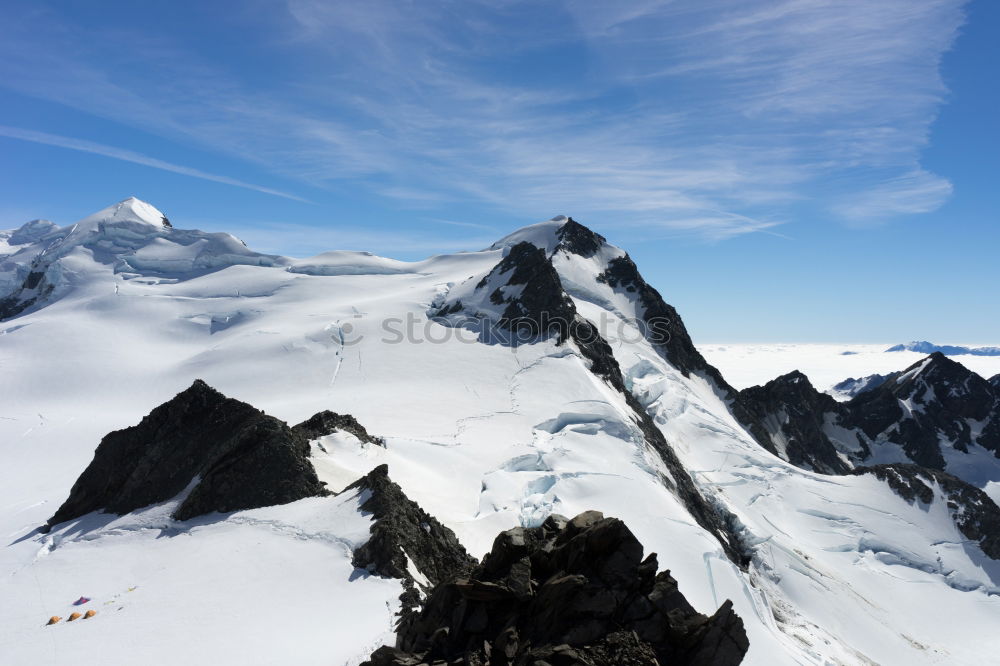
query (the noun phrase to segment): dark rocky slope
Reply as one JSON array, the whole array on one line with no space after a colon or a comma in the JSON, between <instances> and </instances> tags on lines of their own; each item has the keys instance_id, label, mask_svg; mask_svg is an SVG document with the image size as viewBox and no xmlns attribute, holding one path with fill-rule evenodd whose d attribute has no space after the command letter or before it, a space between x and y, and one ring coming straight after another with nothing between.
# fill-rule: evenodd
<instances>
[{"instance_id":1,"label":"dark rocky slope","mask_svg":"<svg viewBox=\"0 0 1000 666\"><path fill-rule=\"evenodd\" d=\"M293 427L293 431L309 440L313 440L341 431L351 433L362 442L382 446L386 446L383 438L371 435L367 431L354 417L348 414L339 414L325 409Z\"/></svg>"},{"instance_id":2,"label":"dark rocky slope","mask_svg":"<svg viewBox=\"0 0 1000 666\"><path fill-rule=\"evenodd\" d=\"M965 537L977 543L988 557L1000 560L1000 507L983 491L948 473L911 464L884 464L854 469L853 474L871 474L884 481L900 496L910 503L919 502L930 505L935 499L934 485L938 487L957 527Z\"/></svg>"},{"instance_id":3,"label":"dark rocky slope","mask_svg":"<svg viewBox=\"0 0 1000 666\"><path fill-rule=\"evenodd\" d=\"M47 523L51 526L97 510L123 514L176 497L186 489L191 489L173 515L181 521L212 512L226 512L286 503L310 496L327 494L310 463L308 440L282 422L242 402L227 397L197 379L189 388L153 410L138 425L110 433L102 439L92 461L74 484L68 498Z\"/></svg>"},{"instance_id":4,"label":"dark rocky slope","mask_svg":"<svg viewBox=\"0 0 1000 666\"><path fill-rule=\"evenodd\" d=\"M361 490L367 497L359 508L372 516L371 539L353 552L353 565L375 574L405 581L401 616L405 617L417 607L425 584L413 576L408 565L407 556L421 575L433 586L469 571L477 562L463 547L453 532L407 497L400 487L389 478L387 465L381 465L343 490L341 494Z\"/></svg>"},{"instance_id":5,"label":"dark rocky slope","mask_svg":"<svg viewBox=\"0 0 1000 666\"><path fill-rule=\"evenodd\" d=\"M569 217L557 232L558 242L557 250L561 250L587 258L594 256L607 242L604 237Z\"/></svg>"},{"instance_id":6,"label":"dark rocky slope","mask_svg":"<svg viewBox=\"0 0 1000 666\"><path fill-rule=\"evenodd\" d=\"M751 387L740 392L739 397L751 421L747 423L759 441L770 451L797 466L828 474L846 474L852 467L842 458L823 430L826 414L838 415L842 408L832 397L816 390L805 375L796 371L777 378L762 386Z\"/></svg>"},{"instance_id":7,"label":"dark rocky slope","mask_svg":"<svg viewBox=\"0 0 1000 666\"><path fill-rule=\"evenodd\" d=\"M994 453L1000 453L1000 396L985 379L938 351L900 373L896 373L875 389L861 393L846 404L848 415L844 425L858 428L871 440L882 438L901 446L911 461L923 466L943 471L945 463L941 450L941 439L950 442L953 448L967 453L973 442ZM973 432L970 421L983 423L977 434Z\"/></svg>"},{"instance_id":8,"label":"dark rocky slope","mask_svg":"<svg viewBox=\"0 0 1000 666\"><path fill-rule=\"evenodd\" d=\"M902 371L888 375L882 382L859 393L847 402L839 403L815 389L801 373L793 372L763 385L740 391L739 400L743 407L740 420L768 450L801 467L824 473L843 473L855 465L864 464L875 448L886 443L898 445L911 462L931 469L944 470L946 465L942 447L947 446L967 454L974 443L995 454L1000 453L1000 391L975 373L938 352ZM774 442L780 437L789 445L779 452Z\"/></svg>"},{"instance_id":9,"label":"dark rocky slope","mask_svg":"<svg viewBox=\"0 0 1000 666\"><path fill-rule=\"evenodd\" d=\"M399 626L396 647L380 647L367 663L376 666L456 663L475 665L537 664L542 665L580 664L594 666L668 664L723 666L740 664L749 646L742 622L727 600L711 618L700 614L690 606L667 571L659 572L655 553L643 559L643 548L622 521L589 511L569 521L553 515L538 528L516 528L499 534L485 560L468 575L435 586L422 610Z\"/></svg>"}]
</instances>

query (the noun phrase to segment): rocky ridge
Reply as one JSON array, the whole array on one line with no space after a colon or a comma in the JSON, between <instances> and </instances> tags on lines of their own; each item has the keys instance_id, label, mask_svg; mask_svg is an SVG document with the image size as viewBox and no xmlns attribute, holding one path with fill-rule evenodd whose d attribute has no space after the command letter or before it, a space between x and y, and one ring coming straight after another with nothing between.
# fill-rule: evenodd
<instances>
[{"instance_id":1,"label":"rocky ridge","mask_svg":"<svg viewBox=\"0 0 1000 666\"><path fill-rule=\"evenodd\" d=\"M293 431L309 440L317 439L341 431L352 434L362 442L381 446L385 446L384 438L372 435L352 416L348 414L339 414L325 409L293 427Z\"/></svg>"},{"instance_id":2,"label":"rocky ridge","mask_svg":"<svg viewBox=\"0 0 1000 666\"><path fill-rule=\"evenodd\" d=\"M107 434L96 449L93 460L75 482L66 501L49 520L46 528L100 509L118 515L183 496L172 517L183 520L213 512L227 512L291 502L305 497L328 494L309 461L309 441L279 420L247 404L225 396L198 379L189 388L153 410L138 425Z\"/></svg>"},{"instance_id":3,"label":"rocky ridge","mask_svg":"<svg viewBox=\"0 0 1000 666\"><path fill-rule=\"evenodd\" d=\"M375 666L458 663L468 664L605 665L691 664L722 666L739 664L749 647L743 625L727 600L711 618L698 613L688 604L668 571L659 572L655 553L643 558L643 548L622 521L595 512L585 512L570 521L554 514L537 528L514 528L498 535L488 556L466 576L435 586L421 610L399 626L396 647L382 647L373 654L368 664Z\"/></svg>"},{"instance_id":4,"label":"rocky ridge","mask_svg":"<svg viewBox=\"0 0 1000 666\"><path fill-rule=\"evenodd\" d=\"M828 474L844 474L850 471L851 465L840 453L824 432L825 415L839 413L840 407L832 397L815 389L804 374L796 371L779 377L764 385L752 387L740 392L740 399L751 422L747 423L755 437L768 450L795 465Z\"/></svg>"},{"instance_id":5,"label":"rocky ridge","mask_svg":"<svg viewBox=\"0 0 1000 666\"><path fill-rule=\"evenodd\" d=\"M463 547L453 532L407 497L400 487L389 478L387 465L382 464L346 488L339 494L360 491L364 500L359 508L372 517L371 538L353 551L353 565L379 576L400 579L404 584L404 592L401 598L401 617L406 618L420 606L421 598L434 586L470 570L477 562Z\"/></svg>"},{"instance_id":6,"label":"rocky ridge","mask_svg":"<svg viewBox=\"0 0 1000 666\"><path fill-rule=\"evenodd\" d=\"M789 462L819 472L842 473L854 466L864 464L881 445L889 444L898 447L909 461L931 469L946 470L945 446L967 455L975 445L995 455L1000 451L1000 394L992 384L938 351L903 371L889 375L880 383L859 393L848 402L838 402L815 389L801 373L790 373L759 387L751 387L739 393L745 411L741 421L770 450ZM789 444L779 448L774 443L781 438Z\"/></svg>"}]
</instances>

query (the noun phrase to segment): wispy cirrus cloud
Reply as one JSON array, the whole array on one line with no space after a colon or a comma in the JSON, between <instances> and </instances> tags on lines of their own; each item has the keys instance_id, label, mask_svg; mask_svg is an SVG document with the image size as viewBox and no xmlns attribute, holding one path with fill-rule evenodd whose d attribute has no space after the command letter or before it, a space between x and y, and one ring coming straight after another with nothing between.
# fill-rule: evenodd
<instances>
[{"instance_id":1,"label":"wispy cirrus cloud","mask_svg":"<svg viewBox=\"0 0 1000 666\"><path fill-rule=\"evenodd\" d=\"M916 170L878 183L869 189L858 192L853 199L838 206L838 213L851 222L862 224L873 219L882 219L898 215L917 214L933 211L942 205L952 193L952 185L947 181L922 170Z\"/></svg>"},{"instance_id":2,"label":"wispy cirrus cloud","mask_svg":"<svg viewBox=\"0 0 1000 666\"><path fill-rule=\"evenodd\" d=\"M0 78L10 88L251 162L273 172L318 187L357 188L422 209L465 203L543 217L556 212L598 216L619 224L717 239L773 229L806 201L820 215L864 224L932 210L948 198L950 183L920 165L930 128L946 95L938 66L963 20L964 0L733 0L542 3L485 1L460 3L331 3L318 0L290 0L282 8L239 15L238 31L253 31L255 45L275 55L275 73L248 83L239 74L238 49L226 60L147 33L81 42L28 16L2 30ZM40 40L46 48L25 49L26 42ZM220 18L220 30L237 30ZM123 63L121 49L137 61Z\"/></svg>"},{"instance_id":3,"label":"wispy cirrus cloud","mask_svg":"<svg viewBox=\"0 0 1000 666\"><path fill-rule=\"evenodd\" d=\"M224 184L307 203L308 199L277 190L248 183L230 177L209 173L194 168L178 165L129 150L90 141L19 128L0 125L0 136L25 141L99 155L106 157L196 178Z\"/></svg>"}]
</instances>

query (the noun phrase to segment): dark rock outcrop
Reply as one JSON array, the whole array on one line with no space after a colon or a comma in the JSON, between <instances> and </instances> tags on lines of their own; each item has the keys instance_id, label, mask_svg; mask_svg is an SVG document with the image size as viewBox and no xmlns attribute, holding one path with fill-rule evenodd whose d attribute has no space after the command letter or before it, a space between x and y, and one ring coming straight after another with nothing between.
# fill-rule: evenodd
<instances>
[{"instance_id":1,"label":"dark rock outcrop","mask_svg":"<svg viewBox=\"0 0 1000 666\"><path fill-rule=\"evenodd\" d=\"M733 665L741 662L749 646L742 622L727 600L711 618L697 613L686 600L668 571L659 572L654 553L643 559L643 548L622 521L589 511L569 521L553 515L538 528L515 528L499 535L486 559L467 576L435 586L421 611L399 626L396 646L379 648L368 663L374 666L397 666L421 664L580 664L593 666L666 664Z\"/></svg>"},{"instance_id":2,"label":"dark rock outcrop","mask_svg":"<svg viewBox=\"0 0 1000 666\"><path fill-rule=\"evenodd\" d=\"M466 325L475 321L484 322L490 330L489 339L512 346L554 337L559 344L565 341L576 316L572 302L563 290L557 273L543 250L528 242L520 242L508 248L500 262L476 284L472 295L467 297L465 302L457 300L432 306L430 316L448 326L450 315L461 314L457 325Z\"/></svg>"},{"instance_id":3,"label":"dark rock outcrop","mask_svg":"<svg viewBox=\"0 0 1000 666\"><path fill-rule=\"evenodd\" d=\"M944 446L967 454L975 443L1000 458L1000 392L991 383L938 351L901 372L892 373L846 402L838 402L814 389L803 374L795 372L763 385L740 391L738 419L764 447L798 466L824 473L846 473L851 466L863 464L877 447L887 443L897 445L911 462L930 469L945 470Z\"/></svg>"},{"instance_id":4,"label":"dark rock outcrop","mask_svg":"<svg viewBox=\"0 0 1000 666\"><path fill-rule=\"evenodd\" d=\"M594 256L606 243L605 238L569 217L565 223L560 227L556 234L559 239L558 249L587 258Z\"/></svg>"},{"instance_id":5,"label":"dark rock outcrop","mask_svg":"<svg viewBox=\"0 0 1000 666\"><path fill-rule=\"evenodd\" d=\"M855 468L854 474L871 474L884 481L901 497L912 504L917 501L928 505L935 499L934 484L939 488L947 504L953 520L961 533L967 538L976 542L987 556L993 559L1000 559L1000 507L983 491L948 473L911 464L884 464Z\"/></svg>"},{"instance_id":6,"label":"dark rock outcrop","mask_svg":"<svg viewBox=\"0 0 1000 666\"><path fill-rule=\"evenodd\" d=\"M317 439L334 433L338 431L348 432L363 442L381 446L385 446L385 441L382 437L372 436L367 431L354 417L348 414L338 414L325 409L293 427L293 431L309 440Z\"/></svg>"},{"instance_id":7,"label":"dark rock outcrop","mask_svg":"<svg viewBox=\"0 0 1000 666\"><path fill-rule=\"evenodd\" d=\"M466 572L478 562L467 553L452 531L407 497L400 487L389 478L387 465L382 464L341 492L363 491L367 496L360 508L371 515L373 521L370 540L353 552L353 565L384 577L396 578L405 581L401 616L405 617L419 606L421 589L428 583L435 585ZM427 581L420 581L410 572L409 561Z\"/></svg>"},{"instance_id":8,"label":"dark rock outcrop","mask_svg":"<svg viewBox=\"0 0 1000 666\"><path fill-rule=\"evenodd\" d=\"M796 371L779 377L764 385L751 387L740 392L739 399L751 420L747 425L756 430L755 437L769 450L795 465L822 473L835 474L847 474L852 467L838 453L837 449L824 432L826 415L839 415L842 407L832 397L816 390L805 375Z\"/></svg>"},{"instance_id":9,"label":"dark rock outcrop","mask_svg":"<svg viewBox=\"0 0 1000 666\"><path fill-rule=\"evenodd\" d=\"M309 442L284 423L242 402L228 398L198 379L189 388L155 409L137 425L104 436L91 462L74 484L68 498L47 523L51 526L97 510L121 514L175 498L187 489L188 493L174 513L176 519L183 520L213 512L226 512L287 503L310 496L329 494L318 479L309 459Z\"/></svg>"},{"instance_id":10,"label":"dark rock outcrop","mask_svg":"<svg viewBox=\"0 0 1000 666\"><path fill-rule=\"evenodd\" d=\"M945 463L940 447L943 439L960 451L967 451L973 442L1000 455L1000 392L992 382L988 382L936 351L923 368L885 376L872 375L845 387L856 395L847 403L837 404L808 384L795 385L791 376L781 377L764 386L736 392L695 347L677 311L663 300L659 292L645 281L628 254L610 260L596 279L637 302L643 335L684 376L696 374L712 382L737 419L760 445L797 465L823 473L846 473L853 465L863 463L879 441L900 445L910 460L930 468L944 469ZM606 243L602 237L571 220L559 229L561 250L591 257ZM615 384L609 364L597 365L597 371ZM596 359L604 356L599 342L585 355ZM827 419L834 428L823 428Z\"/></svg>"},{"instance_id":11,"label":"dark rock outcrop","mask_svg":"<svg viewBox=\"0 0 1000 666\"><path fill-rule=\"evenodd\" d=\"M940 470L945 469L945 461L941 451L941 439L947 441L958 451L967 452L973 443L1000 454L1000 396L986 380L938 351L905 370L893 375L877 388L860 394L846 404L849 416L845 420L845 426L859 428L871 440L883 439L901 446L910 460L922 466ZM979 422L983 426L975 434L969 422Z\"/></svg>"},{"instance_id":12,"label":"dark rock outcrop","mask_svg":"<svg viewBox=\"0 0 1000 666\"><path fill-rule=\"evenodd\" d=\"M489 281L492 276L510 272L505 286L522 287L518 296L505 296L499 287L489 296L494 304L507 304L498 324L524 338L556 336L561 344L568 336L570 327L576 319L575 307L564 291L557 273L543 250L528 242L522 242L511 247L507 255L483 281Z\"/></svg>"}]
</instances>

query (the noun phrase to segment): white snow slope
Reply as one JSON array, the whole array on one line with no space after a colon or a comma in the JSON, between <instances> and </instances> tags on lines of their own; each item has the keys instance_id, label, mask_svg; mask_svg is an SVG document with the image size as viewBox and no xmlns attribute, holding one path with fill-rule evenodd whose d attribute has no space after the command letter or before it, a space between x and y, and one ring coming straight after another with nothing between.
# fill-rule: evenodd
<instances>
[{"instance_id":1,"label":"white snow slope","mask_svg":"<svg viewBox=\"0 0 1000 666\"><path fill-rule=\"evenodd\" d=\"M755 556L748 572L740 571L657 478L664 465L645 444L622 396L594 376L571 344L490 345L464 330L428 321L426 310L453 285L484 275L503 257L504 245L526 239L553 251L554 221L527 228L485 251L404 263L361 253L336 252L301 261L255 254L219 236L139 224L159 212L133 199L89 218L94 235L125 222L130 242L97 252L93 234L79 243L63 230L23 247L0 243L0 271L16 271L15 251L30 259L57 242L65 285L52 302L0 323L0 531L0 663L203 664L355 664L391 636L400 583L362 575L350 566L350 550L365 539L368 518L358 514L359 497L343 495L177 523L168 518L171 502L121 517L95 513L41 535L32 532L58 508L105 433L130 425L197 379L293 424L323 409L352 414L372 433L387 437L385 449L336 434L313 446L316 471L337 491L381 462L412 499L451 528L474 555L482 556L500 529L538 523L551 512L572 515L591 508L623 519L701 612L711 613L728 597L746 624L751 646L747 664L981 664L1000 651L1000 568L956 530L942 501L912 507L872 477L828 477L799 470L764 451L739 427L706 379L682 376L630 328L635 304L592 278L619 250L608 246L590 260L557 251L554 262L581 314L602 324L625 375L705 494L727 506L741 521ZM99 613L93 619L45 627L49 615L68 616L82 594Z\"/></svg>"}]
</instances>

